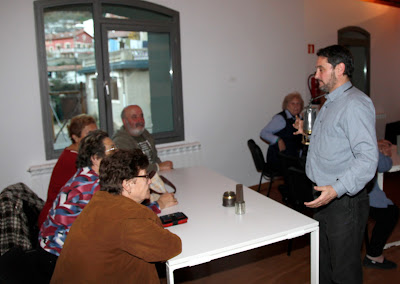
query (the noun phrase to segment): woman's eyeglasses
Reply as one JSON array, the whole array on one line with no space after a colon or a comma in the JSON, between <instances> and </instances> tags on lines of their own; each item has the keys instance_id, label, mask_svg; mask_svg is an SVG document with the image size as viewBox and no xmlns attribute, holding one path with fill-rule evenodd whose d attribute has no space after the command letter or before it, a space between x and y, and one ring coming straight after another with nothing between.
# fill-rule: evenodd
<instances>
[{"instance_id":1,"label":"woman's eyeglasses","mask_svg":"<svg viewBox=\"0 0 400 284\"><path fill-rule=\"evenodd\" d=\"M107 152L113 151L113 152L117 150L118 149L115 145L114 147L112 147L109 149L105 150L105 153L109 153Z\"/></svg>"},{"instance_id":2,"label":"woman's eyeglasses","mask_svg":"<svg viewBox=\"0 0 400 284\"><path fill-rule=\"evenodd\" d=\"M156 172L155 171L151 171L151 172L145 175L137 176L132 177L135 178L146 178L147 180L147 181L151 179L152 179Z\"/></svg>"}]
</instances>

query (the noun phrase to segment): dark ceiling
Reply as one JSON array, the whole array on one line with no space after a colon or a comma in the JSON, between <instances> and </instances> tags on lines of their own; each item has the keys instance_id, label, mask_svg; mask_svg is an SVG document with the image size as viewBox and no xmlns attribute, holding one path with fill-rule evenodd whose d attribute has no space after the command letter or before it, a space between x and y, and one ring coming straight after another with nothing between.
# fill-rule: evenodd
<instances>
[{"instance_id":1,"label":"dark ceiling","mask_svg":"<svg viewBox=\"0 0 400 284\"><path fill-rule=\"evenodd\" d=\"M398 7L400 8L400 0L361 0L363 1L375 3L380 4L391 6Z\"/></svg>"}]
</instances>

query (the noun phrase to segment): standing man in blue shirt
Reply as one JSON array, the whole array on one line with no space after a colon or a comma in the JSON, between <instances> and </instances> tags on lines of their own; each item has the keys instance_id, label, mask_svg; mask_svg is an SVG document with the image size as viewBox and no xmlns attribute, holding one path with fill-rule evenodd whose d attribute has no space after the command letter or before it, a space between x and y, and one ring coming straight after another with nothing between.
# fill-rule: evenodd
<instances>
[{"instance_id":1,"label":"standing man in blue shirt","mask_svg":"<svg viewBox=\"0 0 400 284\"><path fill-rule=\"evenodd\" d=\"M369 97L352 85L350 79L354 68L353 57L349 50L342 46L334 45L318 50L315 77L318 81L320 89L327 93L326 100L319 113L314 124L306 164L306 174L314 184L314 201L304 203L307 207L317 209L314 218L319 221L320 231L320 283L362 283L362 267L360 251L369 210L369 201L365 186L374 176L377 168L378 154L375 125L375 110L372 102ZM297 118L295 126L298 130L296 134L302 134L303 123Z\"/></svg>"}]
</instances>

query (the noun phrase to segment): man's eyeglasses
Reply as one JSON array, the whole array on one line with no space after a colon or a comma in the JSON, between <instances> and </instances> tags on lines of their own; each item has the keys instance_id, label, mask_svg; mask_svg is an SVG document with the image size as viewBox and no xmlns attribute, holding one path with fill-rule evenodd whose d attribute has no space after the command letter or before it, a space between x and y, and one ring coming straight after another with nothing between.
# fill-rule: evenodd
<instances>
[{"instance_id":1,"label":"man's eyeglasses","mask_svg":"<svg viewBox=\"0 0 400 284\"><path fill-rule=\"evenodd\" d=\"M151 171L151 172L145 175L137 176L132 177L134 178L146 178L147 180L152 179L156 172L155 171Z\"/></svg>"}]
</instances>

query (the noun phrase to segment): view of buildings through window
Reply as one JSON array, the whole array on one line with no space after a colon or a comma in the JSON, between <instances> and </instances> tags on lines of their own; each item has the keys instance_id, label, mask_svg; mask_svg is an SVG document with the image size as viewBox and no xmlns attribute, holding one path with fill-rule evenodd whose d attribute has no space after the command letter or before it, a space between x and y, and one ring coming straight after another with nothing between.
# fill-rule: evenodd
<instances>
[{"instance_id":1,"label":"view of buildings through window","mask_svg":"<svg viewBox=\"0 0 400 284\"><path fill-rule=\"evenodd\" d=\"M44 14L46 55L48 76L50 106L52 114L52 118L54 137L54 149L63 149L71 143L66 126L70 119L74 116L81 113L89 113L98 119L98 107L91 107L89 112L88 107L93 100L88 99L86 89L88 84L85 75L81 73L82 66L88 62L95 63L94 56L94 39L92 13L83 9L80 11L46 11Z\"/></svg>"},{"instance_id":2,"label":"view of buildings through window","mask_svg":"<svg viewBox=\"0 0 400 284\"><path fill-rule=\"evenodd\" d=\"M171 26L171 18L161 14L131 7L114 5L104 5L102 11L102 22L100 31L94 34L95 25L92 5L67 5L43 8L37 17L43 17L43 34L45 53L45 59L39 58L42 64L44 60L47 75L41 84L43 113L49 117L51 122L44 125L49 140L51 149L45 149L49 159L57 155L47 153L56 153L70 144L67 128L70 119L77 114L86 113L95 117L99 126L111 135L122 125L120 115L123 108L131 104L141 105L145 116L146 128L161 142L165 142L183 140L183 124L175 123L182 120L181 99L180 60L176 60L171 35L180 35L169 28L155 28L150 25L144 28L142 23L138 29L132 18L147 18L164 21L167 26ZM96 55L96 50L102 50L101 56ZM120 21L116 25L115 20ZM109 18L112 22L107 22Z\"/></svg>"}]
</instances>

